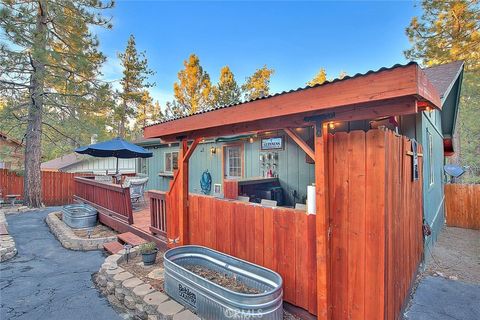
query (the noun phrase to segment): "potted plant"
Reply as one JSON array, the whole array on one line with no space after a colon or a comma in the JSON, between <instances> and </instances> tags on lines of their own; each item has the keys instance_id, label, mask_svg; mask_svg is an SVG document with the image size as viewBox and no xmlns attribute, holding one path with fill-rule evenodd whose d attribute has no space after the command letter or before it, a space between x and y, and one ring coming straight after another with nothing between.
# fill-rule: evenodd
<instances>
[{"instance_id":1,"label":"potted plant","mask_svg":"<svg viewBox=\"0 0 480 320\"><path fill-rule=\"evenodd\" d=\"M155 243L153 242L148 242L150 243L145 243L141 245L140 244L139 251L142 255L142 259L145 266L152 265L155 263L156 258L158 251L158 250Z\"/></svg>"}]
</instances>

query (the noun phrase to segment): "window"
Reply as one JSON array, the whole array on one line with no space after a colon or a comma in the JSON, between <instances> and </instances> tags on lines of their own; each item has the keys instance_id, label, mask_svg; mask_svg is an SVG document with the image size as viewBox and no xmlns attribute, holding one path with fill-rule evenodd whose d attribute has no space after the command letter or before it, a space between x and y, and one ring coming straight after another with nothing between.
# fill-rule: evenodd
<instances>
[{"instance_id":1,"label":"window","mask_svg":"<svg viewBox=\"0 0 480 320\"><path fill-rule=\"evenodd\" d=\"M138 166L137 169L138 173L147 174L147 159L145 158L138 158L137 165Z\"/></svg>"},{"instance_id":2,"label":"window","mask_svg":"<svg viewBox=\"0 0 480 320\"><path fill-rule=\"evenodd\" d=\"M233 179L242 177L242 163L243 165L242 157L242 150L241 146L226 146L224 150L225 150L224 157L225 169L224 173L227 179Z\"/></svg>"},{"instance_id":3,"label":"window","mask_svg":"<svg viewBox=\"0 0 480 320\"><path fill-rule=\"evenodd\" d=\"M428 142L427 140L428 148L428 157L429 175L429 179L430 185L431 187L434 183L434 168L433 149L433 137L429 130L427 128L427 136Z\"/></svg>"},{"instance_id":4,"label":"window","mask_svg":"<svg viewBox=\"0 0 480 320\"><path fill-rule=\"evenodd\" d=\"M178 152L165 152L165 169L164 171L168 173L173 173L173 171L178 169Z\"/></svg>"}]
</instances>

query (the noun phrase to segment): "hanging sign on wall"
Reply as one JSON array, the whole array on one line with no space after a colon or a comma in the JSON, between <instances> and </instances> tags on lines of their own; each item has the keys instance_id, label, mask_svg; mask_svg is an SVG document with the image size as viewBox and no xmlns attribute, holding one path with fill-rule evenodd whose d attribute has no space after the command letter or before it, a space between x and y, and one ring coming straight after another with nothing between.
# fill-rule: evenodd
<instances>
[{"instance_id":1,"label":"hanging sign on wall","mask_svg":"<svg viewBox=\"0 0 480 320\"><path fill-rule=\"evenodd\" d=\"M281 136L277 136L279 137L263 138L261 140L261 150L283 150L284 148L284 138Z\"/></svg>"}]
</instances>

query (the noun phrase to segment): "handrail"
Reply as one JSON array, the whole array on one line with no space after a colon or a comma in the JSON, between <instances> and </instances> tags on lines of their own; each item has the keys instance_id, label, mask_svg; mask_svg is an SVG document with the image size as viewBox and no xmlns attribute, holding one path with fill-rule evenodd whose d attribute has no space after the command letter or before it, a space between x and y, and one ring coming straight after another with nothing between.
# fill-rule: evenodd
<instances>
[{"instance_id":1,"label":"handrail","mask_svg":"<svg viewBox=\"0 0 480 320\"><path fill-rule=\"evenodd\" d=\"M161 235L166 237L167 233L167 208L166 199L167 193L162 191L154 190L149 190L147 193L150 200L150 213L151 221L150 230L152 233Z\"/></svg>"},{"instance_id":2,"label":"handrail","mask_svg":"<svg viewBox=\"0 0 480 320\"><path fill-rule=\"evenodd\" d=\"M75 194L74 198L93 206L100 212L124 221L129 224L133 224L133 215L130 194L130 188L108 183L95 181L87 178L79 177L75 177Z\"/></svg>"},{"instance_id":3,"label":"handrail","mask_svg":"<svg viewBox=\"0 0 480 320\"><path fill-rule=\"evenodd\" d=\"M123 192L124 189L128 189L128 187L124 187L121 185L119 185L102 181L103 182L96 181L88 178L80 177L74 177L75 181L90 185L99 186L103 188L104 189L106 189L118 192Z\"/></svg>"}]
</instances>

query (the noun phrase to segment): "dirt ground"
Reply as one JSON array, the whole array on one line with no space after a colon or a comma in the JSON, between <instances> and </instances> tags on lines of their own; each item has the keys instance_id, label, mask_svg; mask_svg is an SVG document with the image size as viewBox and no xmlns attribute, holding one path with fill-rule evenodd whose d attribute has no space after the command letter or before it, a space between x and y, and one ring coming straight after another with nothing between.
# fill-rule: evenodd
<instances>
[{"instance_id":1,"label":"dirt ground","mask_svg":"<svg viewBox=\"0 0 480 320\"><path fill-rule=\"evenodd\" d=\"M149 266L143 266L142 255L137 255L134 259L129 259L128 263L124 260L119 266L131 273L136 277L149 284L154 288L160 292L164 292L163 286L164 282L163 279L155 279L148 276L152 271L156 269L161 268L163 275L163 252L159 251L157 254L156 260L154 264Z\"/></svg>"},{"instance_id":2,"label":"dirt ground","mask_svg":"<svg viewBox=\"0 0 480 320\"><path fill-rule=\"evenodd\" d=\"M425 251L427 263L426 273L435 276L440 276L454 280L459 280L473 284L480 285L480 230L475 230L451 227L444 227L432 251Z\"/></svg>"},{"instance_id":3,"label":"dirt ground","mask_svg":"<svg viewBox=\"0 0 480 320\"><path fill-rule=\"evenodd\" d=\"M93 229L90 235L90 238L94 239L96 238L100 238L113 236L117 235L117 232L110 228L102 224L98 223ZM72 230L76 236L87 239L88 237L88 233L86 229L76 230L72 229ZM62 215L61 213L57 213L57 217L61 220L62 220Z\"/></svg>"}]
</instances>

